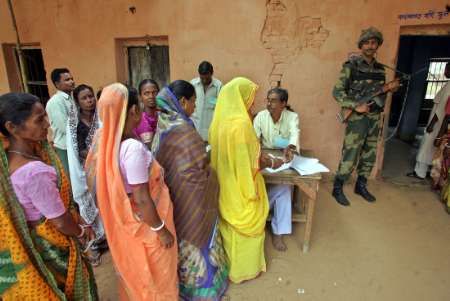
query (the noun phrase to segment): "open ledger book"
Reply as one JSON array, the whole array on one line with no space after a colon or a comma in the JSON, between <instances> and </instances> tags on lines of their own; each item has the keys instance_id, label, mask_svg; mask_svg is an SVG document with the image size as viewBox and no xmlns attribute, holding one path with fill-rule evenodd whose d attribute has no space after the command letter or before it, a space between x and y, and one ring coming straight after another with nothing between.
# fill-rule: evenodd
<instances>
[{"instance_id":1,"label":"open ledger book","mask_svg":"<svg viewBox=\"0 0 450 301\"><path fill-rule=\"evenodd\" d=\"M265 168L270 173L276 173L290 168L295 170L302 176L325 172L329 172L328 168L319 162L319 160L315 158L310 158L294 155L293 161L284 164L277 169ZM275 158L272 154L271 156Z\"/></svg>"}]
</instances>

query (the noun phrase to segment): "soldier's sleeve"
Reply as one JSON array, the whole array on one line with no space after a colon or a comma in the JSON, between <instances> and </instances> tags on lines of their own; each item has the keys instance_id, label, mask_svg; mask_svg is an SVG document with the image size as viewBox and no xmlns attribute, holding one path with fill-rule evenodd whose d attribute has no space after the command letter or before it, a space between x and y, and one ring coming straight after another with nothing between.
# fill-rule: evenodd
<instances>
[{"instance_id":1,"label":"soldier's sleeve","mask_svg":"<svg viewBox=\"0 0 450 301\"><path fill-rule=\"evenodd\" d=\"M347 92L350 84L350 75L351 71L350 67L346 64L344 64L341 70L338 81L334 87L332 94L335 99L342 108L349 108L353 109L356 105L355 99L349 96Z\"/></svg>"}]
</instances>

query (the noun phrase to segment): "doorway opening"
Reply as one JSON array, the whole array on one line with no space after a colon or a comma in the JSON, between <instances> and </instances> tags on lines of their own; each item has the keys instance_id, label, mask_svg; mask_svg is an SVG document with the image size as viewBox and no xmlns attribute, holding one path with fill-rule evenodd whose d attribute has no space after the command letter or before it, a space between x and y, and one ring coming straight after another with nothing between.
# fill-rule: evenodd
<instances>
[{"instance_id":1,"label":"doorway opening","mask_svg":"<svg viewBox=\"0 0 450 301\"><path fill-rule=\"evenodd\" d=\"M410 183L416 179L405 176L414 169L417 152L423 136L424 130L428 123L433 105L433 101L436 95L449 79L444 76L444 67L450 60L448 49L450 49L450 36L424 35L401 35L398 54L397 70L411 75L409 82L404 84L392 97L391 111L388 123L388 137L394 136L385 145L384 163L382 173L383 177L398 183ZM428 184L427 180L420 183Z\"/></svg>"}]
</instances>

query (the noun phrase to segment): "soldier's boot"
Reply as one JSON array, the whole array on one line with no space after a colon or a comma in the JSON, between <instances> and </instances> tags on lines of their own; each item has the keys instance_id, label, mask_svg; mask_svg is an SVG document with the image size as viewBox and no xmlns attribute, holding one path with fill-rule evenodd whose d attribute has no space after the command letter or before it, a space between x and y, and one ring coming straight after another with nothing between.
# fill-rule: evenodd
<instances>
[{"instance_id":1,"label":"soldier's boot","mask_svg":"<svg viewBox=\"0 0 450 301\"><path fill-rule=\"evenodd\" d=\"M343 187L344 181L336 177L334 182L332 195L339 204L343 206L349 206L350 204L349 200L348 200L343 191Z\"/></svg>"},{"instance_id":2,"label":"soldier's boot","mask_svg":"<svg viewBox=\"0 0 450 301\"><path fill-rule=\"evenodd\" d=\"M355 186L354 190L355 194L357 194L363 197L366 201L371 202L375 202L376 200L375 196L370 193L367 189L367 179L363 176L358 176Z\"/></svg>"}]
</instances>

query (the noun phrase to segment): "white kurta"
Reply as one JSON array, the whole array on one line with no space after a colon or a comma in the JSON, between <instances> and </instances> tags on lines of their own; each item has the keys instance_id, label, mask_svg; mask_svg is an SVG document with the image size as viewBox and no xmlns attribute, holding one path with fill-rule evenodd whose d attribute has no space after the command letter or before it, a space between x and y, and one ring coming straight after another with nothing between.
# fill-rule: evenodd
<instances>
[{"instance_id":1,"label":"white kurta","mask_svg":"<svg viewBox=\"0 0 450 301\"><path fill-rule=\"evenodd\" d=\"M194 112L191 117L195 125L196 129L204 141L208 141L208 135L209 129L213 116L217 100L222 84L218 79L214 78L213 77L212 81L205 91L204 87L199 77L192 80L191 79L191 83L194 87L196 92L196 107Z\"/></svg>"},{"instance_id":2,"label":"white kurta","mask_svg":"<svg viewBox=\"0 0 450 301\"><path fill-rule=\"evenodd\" d=\"M445 116L445 110L448 99L450 95L450 82L447 82L441 89L438 93L435 98L433 107L428 124L436 113L438 120L434 126L432 133L427 133L425 128L424 135L422 139L421 143L416 159L417 162L422 164L431 165L432 160L434 154L436 150L433 143L438 134Z\"/></svg>"},{"instance_id":3,"label":"white kurta","mask_svg":"<svg viewBox=\"0 0 450 301\"><path fill-rule=\"evenodd\" d=\"M254 120L254 126L257 136L261 141L264 148L276 148L275 138L280 137L286 140L287 145L295 145L299 151L299 121L298 114L285 109L282 113L279 121L274 123L269 111L265 110L258 113ZM273 209L272 226L272 232L276 235L284 235L292 233L292 186L279 184L280 185L267 185L267 190L270 208Z\"/></svg>"},{"instance_id":4,"label":"white kurta","mask_svg":"<svg viewBox=\"0 0 450 301\"><path fill-rule=\"evenodd\" d=\"M299 118L297 113L284 109L278 122L274 123L273 119L269 111L266 109L257 114L253 122L256 134L265 148L281 148L276 146L276 139L279 138L286 140L287 144L296 146L297 150L300 150L299 136L300 132L299 127Z\"/></svg>"}]
</instances>

